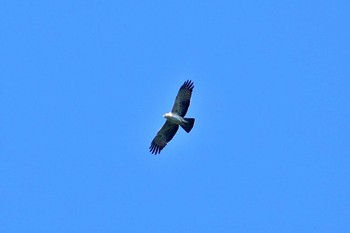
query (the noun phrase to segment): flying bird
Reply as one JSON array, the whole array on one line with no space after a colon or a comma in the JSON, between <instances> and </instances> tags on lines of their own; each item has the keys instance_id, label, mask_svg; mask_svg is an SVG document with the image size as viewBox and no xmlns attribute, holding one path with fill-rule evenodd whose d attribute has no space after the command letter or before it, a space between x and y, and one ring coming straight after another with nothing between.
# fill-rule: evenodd
<instances>
[{"instance_id":1,"label":"flying bird","mask_svg":"<svg viewBox=\"0 0 350 233\"><path fill-rule=\"evenodd\" d=\"M191 80L187 80L180 88L176 97L175 102L172 109L169 113L166 113L162 116L167 119L166 121L152 141L149 149L152 154L159 154L161 151L174 136L179 128L179 124L188 134L193 127L195 120L194 118L185 118L185 116L189 107L192 93L194 86L193 82Z\"/></svg>"}]
</instances>

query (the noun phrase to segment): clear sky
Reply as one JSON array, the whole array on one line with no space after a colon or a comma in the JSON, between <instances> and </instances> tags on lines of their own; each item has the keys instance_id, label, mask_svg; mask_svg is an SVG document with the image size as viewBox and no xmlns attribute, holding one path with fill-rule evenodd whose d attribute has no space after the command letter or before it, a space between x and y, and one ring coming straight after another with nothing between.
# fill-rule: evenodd
<instances>
[{"instance_id":1,"label":"clear sky","mask_svg":"<svg viewBox=\"0 0 350 233\"><path fill-rule=\"evenodd\" d=\"M0 108L0 232L66 233L75 232L168 233L191 232L268 232L285 233L308 232L350 232L350 28L350 1L277 0L251 1L132 1L97 0L27 1L2 0L0 4L0 72L1 79ZM179 88L187 78L193 80L195 87L187 117L197 118L193 130L188 134L181 129L159 156L150 155L148 148L155 134L165 121L161 114L170 111Z\"/></svg>"}]
</instances>

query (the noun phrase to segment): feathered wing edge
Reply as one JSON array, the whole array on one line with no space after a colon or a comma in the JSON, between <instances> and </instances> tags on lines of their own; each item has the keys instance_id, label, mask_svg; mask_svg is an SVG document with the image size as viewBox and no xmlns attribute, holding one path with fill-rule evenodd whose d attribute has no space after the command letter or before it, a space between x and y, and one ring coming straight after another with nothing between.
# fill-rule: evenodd
<instances>
[{"instance_id":1,"label":"feathered wing edge","mask_svg":"<svg viewBox=\"0 0 350 233\"><path fill-rule=\"evenodd\" d=\"M186 114L190 104L190 101L194 86L194 83L190 80L188 80L184 82L184 83L180 88L176 97L175 102L172 109L172 112L178 113L180 116L184 117Z\"/></svg>"},{"instance_id":2,"label":"feathered wing edge","mask_svg":"<svg viewBox=\"0 0 350 233\"><path fill-rule=\"evenodd\" d=\"M167 120L160 130L159 130L157 134L152 141L150 146L149 148L151 153L154 154L159 154L161 151L174 136L176 133L179 127L179 125L171 123L171 122Z\"/></svg>"}]
</instances>

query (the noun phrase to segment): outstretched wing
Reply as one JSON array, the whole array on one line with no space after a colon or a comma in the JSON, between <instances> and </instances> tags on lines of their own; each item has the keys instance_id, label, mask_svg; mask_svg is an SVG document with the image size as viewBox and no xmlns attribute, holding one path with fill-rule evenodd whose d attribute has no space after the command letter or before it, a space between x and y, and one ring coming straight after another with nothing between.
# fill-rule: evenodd
<instances>
[{"instance_id":1,"label":"outstretched wing","mask_svg":"<svg viewBox=\"0 0 350 233\"><path fill-rule=\"evenodd\" d=\"M171 122L167 120L160 130L159 130L157 134L151 143L151 145L149 149L152 154L157 154L161 152L161 151L174 136L176 133L179 127L179 125L172 123Z\"/></svg>"},{"instance_id":2,"label":"outstretched wing","mask_svg":"<svg viewBox=\"0 0 350 233\"><path fill-rule=\"evenodd\" d=\"M180 88L177 95L171 112L176 113L183 117L185 116L189 107L192 93L194 86L193 82L190 80L188 80L184 82L184 83Z\"/></svg>"}]
</instances>

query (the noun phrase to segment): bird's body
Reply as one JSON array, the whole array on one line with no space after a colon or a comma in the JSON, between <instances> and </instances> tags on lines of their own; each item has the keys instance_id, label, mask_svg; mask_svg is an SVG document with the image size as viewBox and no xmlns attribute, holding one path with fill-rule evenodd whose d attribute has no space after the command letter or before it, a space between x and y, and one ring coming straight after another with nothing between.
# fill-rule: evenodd
<instances>
[{"instance_id":1,"label":"bird's body","mask_svg":"<svg viewBox=\"0 0 350 233\"><path fill-rule=\"evenodd\" d=\"M167 119L165 123L159 131L151 143L150 150L152 154L156 154L161 152L161 151L166 145L175 135L180 125L188 134L193 127L195 119L193 118L185 118L190 102L191 97L194 86L192 81L188 80L181 86L179 91L176 97L174 105L171 112L164 114L163 117Z\"/></svg>"},{"instance_id":2,"label":"bird's body","mask_svg":"<svg viewBox=\"0 0 350 233\"><path fill-rule=\"evenodd\" d=\"M175 124L182 125L180 124L186 123L186 122L183 117L182 117L176 113L174 113L170 112L165 114L162 116L171 122Z\"/></svg>"}]
</instances>

